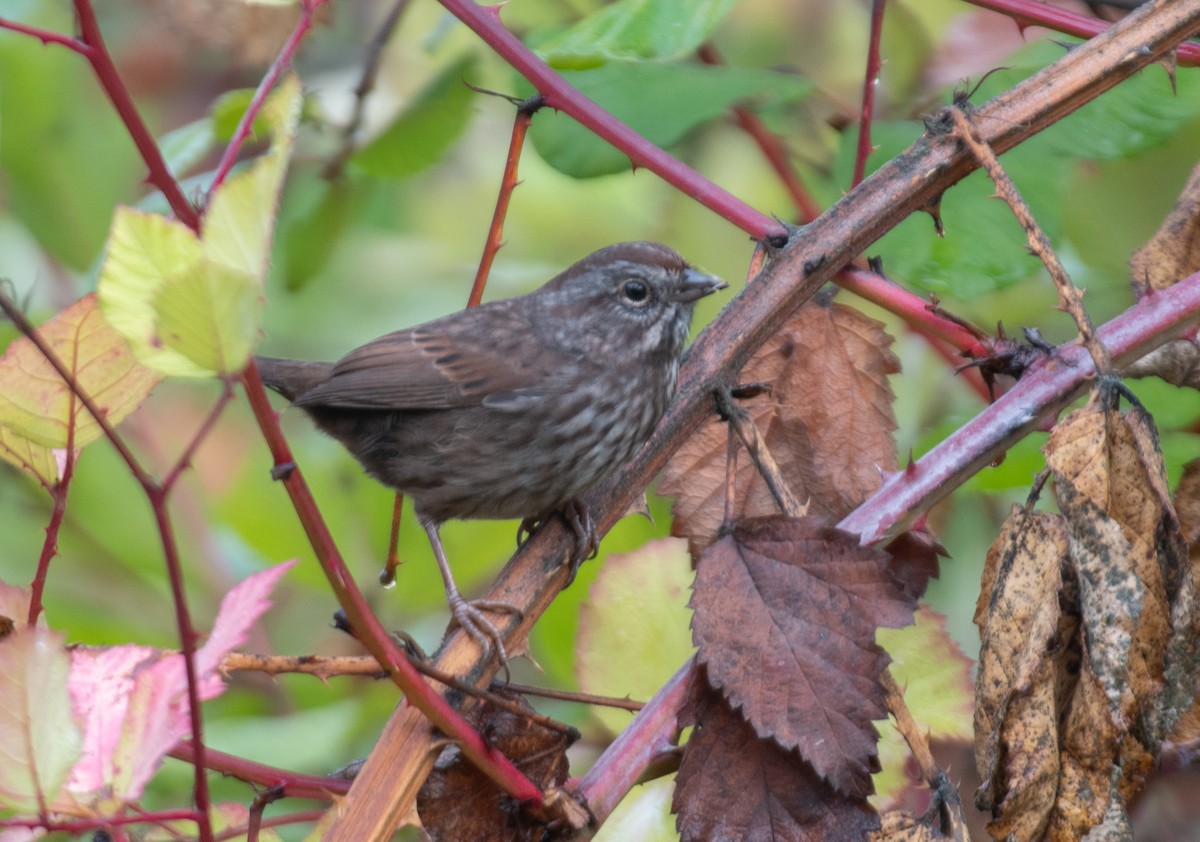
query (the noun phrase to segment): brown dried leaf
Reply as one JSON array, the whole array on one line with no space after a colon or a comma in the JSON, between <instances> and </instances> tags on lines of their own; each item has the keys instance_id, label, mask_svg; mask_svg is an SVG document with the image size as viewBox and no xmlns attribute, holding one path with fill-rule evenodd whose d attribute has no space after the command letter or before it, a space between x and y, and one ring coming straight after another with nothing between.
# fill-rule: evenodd
<instances>
[{"instance_id":1,"label":"brown dried leaf","mask_svg":"<svg viewBox=\"0 0 1200 842\"><path fill-rule=\"evenodd\" d=\"M761 737L711 689L697 701L695 730L683 750L672 807L677 814L677 825L683 842L709 842L713 840L746 840L750 842L775 842L862 839L879 825L879 819L863 798L839 795L797 754Z\"/></svg>"},{"instance_id":2,"label":"brown dried leaf","mask_svg":"<svg viewBox=\"0 0 1200 842\"><path fill-rule=\"evenodd\" d=\"M109 325L99 309L95 294L86 295L37 329L40 335L56 352L80 385L114 425L137 408L159 379L159 375L137 362L123 337ZM102 430L30 339L22 337L13 342L0 362L0 424L34 443L52 448L81 447L99 436Z\"/></svg>"},{"instance_id":3,"label":"brown dried leaf","mask_svg":"<svg viewBox=\"0 0 1200 842\"><path fill-rule=\"evenodd\" d=\"M1130 262L1134 288L1141 296L1147 288L1165 289L1200 269L1200 165L1191 174L1175 205L1151 240L1134 254Z\"/></svg>"},{"instance_id":4,"label":"brown dried leaf","mask_svg":"<svg viewBox=\"0 0 1200 842\"><path fill-rule=\"evenodd\" d=\"M1111 780L1117 768L1113 762L1121 736L1111 714L1108 696L1086 661L1071 701L1062 732L1061 772L1057 795L1045 836L1047 840L1078 840L1090 829L1102 821L1109 808Z\"/></svg>"},{"instance_id":5,"label":"brown dried leaf","mask_svg":"<svg viewBox=\"0 0 1200 842\"><path fill-rule=\"evenodd\" d=\"M1180 523L1181 533L1189 548L1194 574L1200 561L1200 457L1187 463L1184 467L1183 473L1175 492L1174 505Z\"/></svg>"},{"instance_id":6,"label":"brown dried leaf","mask_svg":"<svg viewBox=\"0 0 1200 842\"><path fill-rule=\"evenodd\" d=\"M1133 378L1157 377L1175 386L1200 390L1200 346L1192 339L1177 339L1163 345L1128 365L1121 372L1122 377Z\"/></svg>"},{"instance_id":7,"label":"brown dried leaf","mask_svg":"<svg viewBox=\"0 0 1200 842\"><path fill-rule=\"evenodd\" d=\"M1103 406L1103 397L1074 412L1054 429L1045 447L1047 462L1055 475L1056 496L1072 532L1072 557L1080 572L1083 616L1093 668L1127 727L1150 709L1162 685L1165 653L1171 634L1171 604L1178 593L1186 563L1178 523L1169 500L1162 460L1152 422L1138 406L1123 414ZM1116 672L1108 674L1105 663Z\"/></svg>"},{"instance_id":8,"label":"brown dried leaf","mask_svg":"<svg viewBox=\"0 0 1200 842\"><path fill-rule=\"evenodd\" d=\"M875 730L871 722L887 716L878 679L889 658L875 642L876 626L899 627L913 622L913 602L889 571L887 554L858 545L858 538L822 525L817 518L790 519L778 517L742 520L731 535L709 548L700 560L692 600L694 638L711 683L722 690L732 705L741 710L759 735L775 739L785 748L799 748L802 757L840 792L862 796L871 792L870 774L878 769Z\"/></svg>"},{"instance_id":9,"label":"brown dried leaf","mask_svg":"<svg viewBox=\"0 0 1200 842\"><path fill-rule=\"evenodd\" d=\"M1072 621L1061 613L1062 567L1068 553L1068 528L1060 516L1014 507L988 553L975 620L981 631L981 648L976 683L976 764L983 784L976 798L981 809L991 810L994 820L988 828L998 839L1013 833L1017 839L1035 839L1044 827L1054 801L1059 771L1057 710L1065 666L1062 657L1065 651L1054 642L1071 633Z\"/></svg>"},{"instance_id":10,"label":"brown dried leaf","mask_svg":"<svg viewBox=\"0 0 1200 842\"><path fill-rule=\"evenodd\" d=\"M839 520L881 485L881 471L895 470L893 396L886 376L899 370L899 362L889 348L892 341L879 323L846 306L811 301L762 346L741 372L740 381L771 383L772 391L745 406L781 469L786 483L799 502L811 501L809 512ZM703 425L672 457L658 491L675 497L673 534L687 537L694 557L714 539L724 518L726 465L726 424L715 417ZM735 518L777 514L778 508L752 461L743 453L737 461Z\"/></svg>"},{"instance_id":11,"label":"brown dried leaf","mask_svg":"<svg viewBox=\"0 0 1200 842\"><path fill-rule=\"evenodd\" d=\"M950 839L939 830L917 818L907 811L898 810L886 813L882 816L880 829L871 833L869 839L873 842L937 842Z\"/></svg>"},{"instance_id":12,"label":"brown dried leaf","mask_svg":"<svg viewBox=\"0 0 1200 842\"><path fill-rule=\"evenodd\" d=\"M442 752L431 774L418 794L417 808L423 827L434 840L483 840L487 842L511 842L543 839L547 828L525 819L498 786L475 768L456 745L449 745ZM531 780L543 789L563 784L569 772L566 750L573 740L561 731L553 731L525 717L481 703L467 717L493 746L510 759ZM509 693L508 698L533 711L519 694Z\"/></svg>"},{"instance_id":13,"label":"brown dried leaf","mask_svg":"<svg viewBox=\"0 0 1200 842\"><path fill-rule=\"evenodd\" d=\"M918 599L924 594L930 578L937 578L939 574L939 556L948 556L946 550L926 528L914 528L894 538L885 548L893 560L890 567L893 574L903 585L907 593L914 599Z\"/></svg>"}]
</instances>

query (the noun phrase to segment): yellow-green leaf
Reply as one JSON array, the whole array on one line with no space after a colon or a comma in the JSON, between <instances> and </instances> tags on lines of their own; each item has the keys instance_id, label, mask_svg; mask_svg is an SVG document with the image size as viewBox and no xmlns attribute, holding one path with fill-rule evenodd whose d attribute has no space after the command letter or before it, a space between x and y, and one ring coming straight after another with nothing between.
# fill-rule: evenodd
<instances>
[{"instance_id":1,"label":"yellow-green leaf","mask_svg":"<svg viewBox=\"0 0 1200 842\"><path fill-rule=\"evenodd\" d=\"M59 470L53 449L35 443L0 425L0 459L10 463L49 489L59 480Z\"/></svg>"},{"instance_id":2,"label":"yellow-green leaf","mask_svg":"<svg viewBox=\"0 0 1200 842\"><path fill-rule=\"evenodd\" d=\"M256 340L263 307L260 285L249 274L207 259L202 259L164 281L154 299L158 334L165 347L178 352L203 370L228 374L239 371L245 364Z\"/></svg>"},{"instance_id":3,"label":"yellow-green leaf","mask_svg":"<svg viewBox=\"0 0 1200 842\"><path fill-rule=\"evenodd\" d=\"M98 292L105 317L127 340L139 360L166 375L200 377L211 374L174 349L164 347L158 332L155 302L160 289L167 279L184 272L202 259L200 240L185 226L162 217L126 207L118 207L115 212L104 261L100 271Z\"/></svg>"},{"instance_id":4,"label":"yellow-green leaf","mask_svg":"<svg viewBox=\"0 0 1200 842\"><path fill-rule=\"evenodd\" d=\"M264 104L262 116L272 135L271 148L246 169L231 176L214 194L205 217L202 237L204 254L210 259L250 274L261 282L265 274L278 208L278 198L291 152L302 103L299 79L289 74Z\"/></svg>"},{"instance_id":5,"label":"yellow-green leaf","mask_svg":"<svg viewBox=\"0 0 1200 842\"><path fill-rule=\"evenodd\" d=\"M592 693L646 700L694 653L690 630L691 609L687 605L693 574L685 540L670 538L650 542L633 552L611 556L603 566L581 610L577 643L577 675L581 689ZM595 715L615 733L626 727L632 714L611 708L598 708Z\"/></svg>"},{"instance_id":6,"label":"yellow-green leaf","mask_svg":"<svg viewBox=\"0 0 1200 842\"><path fill-rule=\"evenodd\" d=\"M129 341L139 359L168 375L197 377L237 372L244 365L258 338L262 310L261 289L274 229L279 194L290 155L301 106L300 83L289 75L267 101L260 116L273 135L270 150L217 189L210 202L200 238L180 223L127 208L117 208L98 288L107 317Z\"/></svg>"},{"instance_id":7,"label":"yellow-green leaf","mask_svg":"<svg viewBox=\"0 0 1200 842\"><path fill-rule=\"evenodd\" d=\"M110 423L115 424L137 408L160 378L136 360L124 338L104 319L93 293L72 304L38 329L39 335L54 350L83 391L91 397ZM102 434L99 425L31 340L21 337L13 342L0 362L0 425L37 445L50 448L82 447ZM16 444L18 455L23 451Z\"/></svg>"}]
</instances>

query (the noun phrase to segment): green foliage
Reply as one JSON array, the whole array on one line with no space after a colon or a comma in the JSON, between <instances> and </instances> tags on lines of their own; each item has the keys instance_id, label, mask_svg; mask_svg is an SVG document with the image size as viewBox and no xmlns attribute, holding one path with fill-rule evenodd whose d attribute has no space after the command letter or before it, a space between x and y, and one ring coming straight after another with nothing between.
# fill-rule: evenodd
<instances>
[{"instance_id":1,"label":"green foliage","mask_svg":"<svg viewBox=\"0 0 1200 842\"><path fill-rule=\"evenodd\" d=\"M462 57L448 67L422 91L418 98L383 132L354 155L352 161L361 170L376 177L398 179L409 176L437 162L466 127L476 95L465 84L471 76L476 62L472 55Z\"/></svg>"},{"instance_id":2,"label":"green foliage","mask_svg":"<svg viewBox=\"0 0 1200 842\"><path fill-rule=\"evenodd\" d=\"M690 54L706 41L735 4L736 0L619 0L599 9L569 28L536 44L538 51L551 66L563 69L579 69L596 66L611 60L670 60Z\"/></svg>"},{"instance_id":3,"label":"green foliage","mask_svg":"<svg viewBox=\"0 0 1200 842\"><path fill-rule=\"evenodd\" d=\"M696 128L725 114L731 105L762 99L766 105L797 101L811 92L812 83L800 77L772 71L684 64L616 61L593 69L562 72L563 77L578 90L656 145L671 149ZM531 134L539 154L556 169L575 178L587 178L620 172L630 167L628 158L567 116L546 114L537 119Z\"/></svg>"}]
</instances>

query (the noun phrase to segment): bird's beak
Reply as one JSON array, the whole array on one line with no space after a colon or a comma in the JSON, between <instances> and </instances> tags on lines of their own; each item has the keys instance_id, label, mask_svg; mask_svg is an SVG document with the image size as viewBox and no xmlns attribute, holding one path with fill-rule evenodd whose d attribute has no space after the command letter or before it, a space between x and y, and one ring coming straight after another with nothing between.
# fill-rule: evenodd
<instances>
[{"instance_id":1,"label":"bird's beak","mask_svg":"<svg viewBox=\"0 0 1200 842\"><path fill-rule=\"evenodd\" d=\"M689 268L684 271L682 282L675 292L675 299L681 302L693 302L714 292L727 288L727 284L720 278L706 274L695 269Z\"/></svg>"}]
</instances>

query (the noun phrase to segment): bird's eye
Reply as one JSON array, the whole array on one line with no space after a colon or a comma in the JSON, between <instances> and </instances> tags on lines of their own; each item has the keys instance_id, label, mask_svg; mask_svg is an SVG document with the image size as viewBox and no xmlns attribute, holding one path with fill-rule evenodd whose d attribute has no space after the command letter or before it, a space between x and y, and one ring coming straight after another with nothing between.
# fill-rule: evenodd
<instances>
[{"instance_id":1,"label":"bird's eye","mask_svg":"<svg viewBox=\"0 0 1200 842\"><path fill-rule=\"evenodd\" d=\"M630 301L634 303L640 303L646 300L649 294L649 290L644 282L637 280L630 280L623 284L622 291L625 297Z\"/></svg>"}]
</instances>

